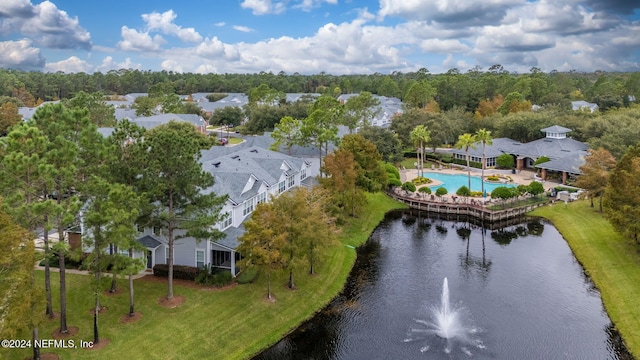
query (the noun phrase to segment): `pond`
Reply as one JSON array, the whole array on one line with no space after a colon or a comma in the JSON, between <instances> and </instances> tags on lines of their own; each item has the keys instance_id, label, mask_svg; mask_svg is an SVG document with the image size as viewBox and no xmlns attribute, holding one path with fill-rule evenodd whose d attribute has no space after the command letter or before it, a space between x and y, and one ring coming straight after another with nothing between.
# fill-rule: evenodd
<instances>
[{"instance_id":1,"label":"pond","mask_svg":"<svg viewBox=\"0 0 640 360\"><path fill-rule=\"evenodd\" d=\"M551 224L538 219L528 219L518 224L488 230L465 222L441 220L416 211L406 210L389 213L364 246L358 248L358 258L343 293L311 320L254 359L546 359L632 359L603 308L599 293L574 257L563 238ZM438 318L446 309L451 317ZM451 330L441 331L445 325Z\"/></svg>"}]
</instances>

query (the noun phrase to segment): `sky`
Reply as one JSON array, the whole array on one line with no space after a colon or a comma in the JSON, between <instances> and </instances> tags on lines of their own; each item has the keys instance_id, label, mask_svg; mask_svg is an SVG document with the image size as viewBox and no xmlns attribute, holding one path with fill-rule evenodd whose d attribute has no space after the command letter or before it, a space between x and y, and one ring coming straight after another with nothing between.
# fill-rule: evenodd
<instances>
[{"instance_id":1,"label":"sky","mask_svg":"<svg viewBox=\"0 0 640 360\"><path fill-rule=\"evenodd\" d=\"M32 0L0 0L0 67L32 71L78 73L107 72L124 68L146 71L170 71L184 73L256 73L317 74L321 72L334 75L409 72L424 68L433 73L442 73L454 68L463 73L471 69L483 71L498 63L509 72L527 73L534 67L544 71L640 71L640 1L636 0L219 0L145 1L129 0L89 1L67 0L38 1Z\"/></svg>"}]
</instances>

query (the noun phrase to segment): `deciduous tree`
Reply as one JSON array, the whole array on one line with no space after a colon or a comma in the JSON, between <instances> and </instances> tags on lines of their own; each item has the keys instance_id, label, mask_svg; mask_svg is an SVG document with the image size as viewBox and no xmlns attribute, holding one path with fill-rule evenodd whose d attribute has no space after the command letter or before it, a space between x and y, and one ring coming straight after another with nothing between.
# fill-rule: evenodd
<instances>
[{"instance_id":1,"label":"deciduous tree","mask_svg":"<svg viewBox=\"0 0 640 360\"><path fill-rule=\"evenodd\" d=\"M250 219L244 222L246 232L238 239L240 244L236 250L244 256L239 263L242 268L256 268L267 273L267 298L272 300L271 287L271 275L273 271L280 271L286 267L286 261L287 233L282 231L279 225L280 222L279 215L272 204L264 203L260 203L256 207Z\"/></svg>"},{"instance_id":2,"label":"deciduous tree","mask_svg":"<svg viewBox=\"0 0 640 360\"><path fill-rule=\"evenodd\" d=\"M640 233L640 201L640 176L640 144L630 148L626 153L617 163L609 178L609 182L603 195L603 206L605 215L617 231L623 235L640 243L639 235Z\"/></svg>"},{"instance_id":3,"label":"deciduous tree","mask_svg":"<svg viewBox=\"0 0 640 360\"><path fill-rule=\"evenodd\" d=\"M18 107L12 102L4 102L0 107L0 137L6 136L8 132L10 127L17 124L21 121L22 117L18 112Z\"/></svg>"},{"instance_id":4,"label":"deciduous tree","mask_svg":"<svg viewBox=\"0 0 640 360\"><path fill-rule=\"evenodd\" d=\"M591 207L594 207L593 198L597 196L600 198L599 203L599 211L603 212L602 203L602 197L607 185L611 171L615 168L616 160L610 152L603 148L600 148L596 150L590 149L589 151L589 155L585 157L585 161L584 165L580 167L582 174L578 176L575 186L583 188L589 191L590 195Z\"/></svg>"},{"instance_id":5,"label":"deciduous tree","mask_svg":"<svg viewBox=\"0 0 640 360\"><path fill-rule=\"evenodd\" d=\"M0 338L5 339L24 337L26 331L33 331L33 340L38 340L38 325L42 319L41 313L37 309L41 304L41 300L39 288L35 286L34 264L36 260L36 256L33 233L24 229L16 224L2 209L2 200L0 199L0 248L0 284ZM39 347L34 343L34 358L39 358Z\"/></svg>"},{"instance_id":6,"label":"deciduous tree","mask_svg":"<svg viewBox=\"0 0 640 360\"><path fill-rule=\"evenodd\" d=\"M362 190L357 187L356 183L358 176L353 154L343 149L339 149L326 157L325 156L323 168L328 177L321 179L322 185L328 189L333 195L333 200L332 204L336 212L341 215L348 214L355 217L361 206L366 203L366 198Z\"/></svg>"},{"instance_id":7,"label":"deciduous tree","mask_svg":"<svg viewBox=\"0 0 640 360\"><path fill-rule=\"evenodd\" d=\"M341 139L340 148L349 152L353 155L358 176L356 181L356 185L365 190L371 192L382 190L387 182L387 176L381 161L381 157L376 147L372 142L367 140L359 134L347 134Z\"/></svg>"}]
</instances>

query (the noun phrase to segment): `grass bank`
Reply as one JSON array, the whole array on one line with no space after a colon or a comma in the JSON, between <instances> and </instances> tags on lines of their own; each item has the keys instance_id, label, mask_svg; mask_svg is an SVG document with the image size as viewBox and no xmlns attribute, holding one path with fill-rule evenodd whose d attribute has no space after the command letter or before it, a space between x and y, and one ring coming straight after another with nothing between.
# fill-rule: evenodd
<instances>
[{"instance_id":1,"label":"grass bank","mask_svg":"<svg viewBox=\"0 0 640 360\"><path fill-rule=\"evenodd\" d=\"M576 257L599 290L607 313L624 339L629 350L635 357L640 360L640 246L616 233L613 228L595 208L591 208L588 201L584 200L571 203L566 206L562 204L541 207L533 211L530 215L548 218L561 233L568 243Z\"/></svg>"},{"instance_id":2,"label":"grass bank","mask_svg":"<svg viewBox=\"0 0 640 360\"><path fill-rule=\"evenodd\" d=\"M124 291L116 296L101 296L101 303L108 308L99 318L101 339L109 339L109 345L97 350L75 349L43 349L43 351L59 354L62 359L148 359L152 358L173 359L247 359L259 351L273 344L331 301L341 291L355 260L356 252L351 246L357 246L363 243L388 211L404 207L383 194L369 195L369 203L362 216L345 225L339 239L341 243L327 249L325 260L316 269L318 275L310 276L303 270L296 274L297 291L286 289L287 275L283 274L272 277L272 292L276 299L275 303L266 301L266 278L260 275L254 283L223 290L198 289L177 285L174 291L176 295L185 297L185 303L174 309L163 308L157 304L158 299L166 295L166 284L144 278L135 281L136 309L144 315L137 323L121 324L118 319L128 311L128 294L125 279L117 283ZM71 338L76 342L93 340L93 317L90 311L93 305L93 293L90 276L67 274L68 311L68 325L79 327L79 332ZM40 337L49 340L59 324L58 320L46 320L40 329ZM0 358L23 359L30 355L30 350L1 350ZM59 309L58 294L58 273L52 273L52 284L54 296L54 309ZM43 283L43 272L38 272L39 282ZM109 288L106 281L103 288Z\"/></svg>"}]
</instances>

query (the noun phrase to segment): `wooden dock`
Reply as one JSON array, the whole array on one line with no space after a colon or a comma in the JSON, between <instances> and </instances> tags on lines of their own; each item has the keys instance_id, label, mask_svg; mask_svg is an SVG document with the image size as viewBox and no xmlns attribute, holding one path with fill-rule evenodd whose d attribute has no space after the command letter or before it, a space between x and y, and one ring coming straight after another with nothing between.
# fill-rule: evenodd
<instances>
[{"instance_id":1,"label":"wooden dock","mask_svg":"<svg viewBox=\"0 0 640 360\"><path fill-rule=\"evenodd\" d=\"M457 203L433 201L413 196L405 196L393 191L388 191L387 194L393 198L406 204L413 209L425 211L432 213L450 216L464 216L474 218L484 222L498 222L521 217L527 213L538 207L545 205L545 202L500 210L491 210L479 203L472 204L468 203Z\"/></svg>"}]
</instances>

